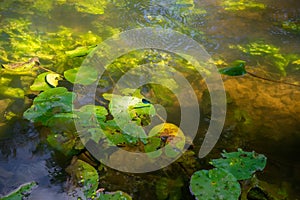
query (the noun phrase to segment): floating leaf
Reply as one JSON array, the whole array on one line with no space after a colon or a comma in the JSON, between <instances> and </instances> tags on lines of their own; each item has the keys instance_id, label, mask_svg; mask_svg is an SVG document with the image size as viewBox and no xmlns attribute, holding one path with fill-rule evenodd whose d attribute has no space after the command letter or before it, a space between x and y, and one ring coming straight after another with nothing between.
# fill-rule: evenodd
<instances>
[{"instance_id":1,"label":"floating leaf","mask_svg":"<svg viewBox=\"0 0 300 200\"><path fill-rule=\"evenodd\" d=\"M141 126L144 125L148 125L151 116L155 115L155 109L153 105L148 103L143 103L141 98L134 97L130 96L123 96L108 94L103 94L103 97L108 100L110 100L109 106L109 110L112 115L113 115L114 119L118 124L121 128L126 126L129 122L133 122L134 121L137 125Z\"/></svg>"},{"instance_id":2,"label":"floating leaf","mask_svg":"<svg viewBox=\"0 0 300 200\"><path fill-rule=\"evenodd\" d=\"M241 189L239 184L235 177L230 173L225 170L216 168L211 170L201 170L194 173L191 178L190 183L190 188L191 192L195 195L196 199L203 200L201 199L210 200L238 200L241 192Z\"/></svg>"},{"instance_id":3,"label":"floating leaf","mask_svg":"<svg viewBox=\"0 0 300 200\"><path fill-rule=\"evenodd\" d=\"M179 155L183 149L185 144L185 137L183 133L176 125L169 123L164 123L156 126L151 129L148 135L150 136L147 136L154 139L148 139L149 142L145 145L145 152L146 152L151 156L159 155L161 153L150 153L154 150L155 151L164 146L164 151L167 157L175 157ZM160 143L158 143L158 140L153 138L158 138L160 139Z\"/></svg>"},{"instance_id":4,"label":"floating leaf","mask_svg":"<svg viewBox=\"0 0 300 200\"><path fill-rule=\"evenodd\" d=\"M0 197L1 200L21 200L28 196L30 194L31 190L38 186L36 182L29 182L24 184L23 184L18 187L17 189L2 197Z\"/></svg>"},{"instance_id":5,"label":"floating leaf","mask_svg":"<svg viewBox=\"0 0 300 200\"><path fill-rule=\"evenodd\" d=\"M53 87L57 87L58 85L59 80L62 80L62 76L58 74L54 73L50 73L46 75L45 79L48 84Z\"/></svg>"},{"instance_id":6,"label":"floating leaf","mask_svg":"<svg viewBox=\"0 0 300 200\"><path fill-rule=\"evenodd\" d=\"M130 196L126 193L122 191L115 191L117 192L101 193L100 193L98 198L96 199L99 200L132 200L131 196Z\"/></svg>"},{"instance_id":7,"label":"floating leaf","mask_svg":"<svg viewBox=\"0 0 300 200\"><path fill-rule=\"evenodd\" d=\"M265 156L261 154L257 154L254 152L246 152L240 149L239 148L237 152L226 153L226 152L222 153L223 158L217 159L213 159L211 162L212 165L218 168L221 168L231 173L235 176L237 180L243 180L251 178L252 174L257 171L260 170L260 171L264 169L266 165L266 158Z\"/></svg>"},{"instance_id":8,"label":"floating leaf","mask_svg":"<svg viewBox=\"0 0 300 200\"><path fill-rule=\"evenodd\" d=\"M95 195L95 193L98 187L98 174L95 168L93 167L89 164L81 160L77 159L73 159L71 165L66 168L66 170L71 176L76 184L80 186L83 191L85 195L85 197L90 198Z\"/></svg>"},{"instance_id":9,"label":"floating leaf","mask_svg":"<svg viewBox=\"0 0 300 200\"><path fill-rule=\"evenodd\" d=\"M34 122L40 122L46 125L48 120L55 114L58 113L67 113L72 111L72 100L74 96L73 92L68 92L66 88L60 87L55 88L49 89L43 92L37 97L33 100L33 105L23 113L25 118Z\"/></svg>"},{"instance_id":10,"label":"floating leaf","mask_svg":"<svg viewBox=\"0 0 300 200\"><path fill-rule=\"evenodd\" d=\"M48 89L53 88L48 84L47 84L46 80L46 76L52 72L46 72L44 73L43 73L39 75L38 75L34 81L34 82L30 87L31 90L36 91L44 91Z\"/></svg>"},{"instance_id":11,"label":"floating leaf","mask_svg":"<svg viewBox=\"0 0 300 200\"><path fill-rule=\"evenodd\" d=\"M85 67L83 71L82 69L80 72L80 76L77 76L78 72L80 68L75 68L68 70L67 69L64 73L64 76L69 82L79 84L85 85L89 85L93 83L98 79L98 75L97 71L94 70L96 69Z\"/></svg>"},{"instance_id":12,"label":"floating leaf","mask_svg":"<svg viewBox=\"0 0 300 200\"><path fill-rule=\"evenodd\" d=\"M247 73L245 69L245 64L246 62L241 60L237 60L230 64L230 67L227 67L219 69L219 72L222 74L230 76L239 76L243 75Z\"/></svg>"},{"instance_id":13,"label":"floating leaf","mask_svg":"<svg viewBox=\"0 0 300 200\"><path fill-rule=\"evenodd\" d=\"M84 149L84 146L80 143L80 139L79 138L76 134L68 132L64 132L62 133L52 133L47 136L47 142L56 150L62 153L66 156L72 156L78 154L80 150Z\"/></svg>"},{"instance_id":14,"label":"floating leaf","mask_svg":"<svg viewBox=\"0 0 300 200\"><path fill-rule=\"evenodd\" d=\"M101 106L90 105L87 105L83 106L79 109L74 110L75 114L81 119L77 121L79 122L82 127L93 127L96 125L102 126L103 127L106 120L106 115L108 115L108 113L105 107Z\"/></svg>"}]
</instances>

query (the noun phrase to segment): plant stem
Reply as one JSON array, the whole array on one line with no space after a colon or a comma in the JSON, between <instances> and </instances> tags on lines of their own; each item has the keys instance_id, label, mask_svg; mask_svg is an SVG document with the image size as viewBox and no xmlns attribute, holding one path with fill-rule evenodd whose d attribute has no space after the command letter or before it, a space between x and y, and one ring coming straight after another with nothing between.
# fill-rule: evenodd
<instances>
[{"instance_id":1,"label":"plant stem","mask_svg":"<svg viewBox=\"0 0 300 200\"><path fill-rule=\"evenodd\" d=\"M300 85L292 83L282 81L278 80L269 79L264 77L259 76L247 71L247 75L248 74L253 77L268 81L270 81L276 83L284 84L293 86L300 87Z\"/></svg>"}]
</instances>

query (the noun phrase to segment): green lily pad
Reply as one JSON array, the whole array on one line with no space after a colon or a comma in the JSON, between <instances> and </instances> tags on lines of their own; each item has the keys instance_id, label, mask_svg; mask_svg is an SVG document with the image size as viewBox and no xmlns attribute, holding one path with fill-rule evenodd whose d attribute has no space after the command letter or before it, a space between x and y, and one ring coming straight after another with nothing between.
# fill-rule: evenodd
<instances>
[{"instance_id":1,"label":"green lily pad","mask_svg":"<svg viewBox=\"0 0 300 200\"><path fill-rule=\"evenodd\" d=\"M203 200L201 199L210 200L238 200L241 193L241 189L239 183L235 177L230 173L222 169L216 168L211 170L201 170L194 173L191 178L190 183L190 189L191 193L195 195L196 199Z\"/></svg>"},{"instance_id":2,"label":"green lily pad","mask_svg":"<svg viewBox=\"0 0 300 200\"><path fill-rule=\"evenodd\" d=\"M146 145L145 144L144 149L147 154L150 158L154 158L158 157L162 154L162 150L160 149L162 141L161 142L161 138L157 137L151 137L146 141L148 141Z\"/></svg>"},{"instance_id":3,"label":"green lily pad","mask_svg":"<svg viewBox=\"0 0 300 200\"><path fill-rule=\"evenodd\" d=\"M84 106L83 106L79 109L74 110L74 113L81 119L77 122L83 127L93 127L96 125L102 126L103 127L106 120L106 115L108 115L108 113L105 107L101 106L90 105L86 105Z\"/></svg>"},{"instance_id":4,"label":"green lily pad","mask_svg":"<svg viewBox=\"0 0 300 200\"><path fill-rule=\"evenodd\" d=\"M125 127L129 122L133 122L134 121L137 125L141 126L144 125L148 125L147 122L148 120L148 124L151 116L155 115L155 109L153 105L148 103L143 103L143 99L131 96L124 96L109 94L103 94L104 98L110 101L109 106L109 110L112 115L113 115L114 119L120 127Z\"/></svg>"},{"instance_id":5,"label":"green lily pad","mask_svg":"<svg viewBox=\"0 0 300 200\"><path fill-rule=\"evenodd\" d=\"M63 78L60 74L54 73L50 73L46 75L45 79L48 84L53 87L57 87L58 85L59 80L62 80Z\"/></svg>"},{"instance_id":6,"label":"green lily pad","mask_svg":"<svg viewBox=\"0 0 300 200\"><path fill-rule=\"evenodd\" d=\"M34 122L40 122L45 125L47 125L47 121L55 114L60 113L67 113L72 111L72 102L74 95L74 93L70 92L68 92L66 88L60 87L56 87L58 88L52 88L47 90L43 92L37 97L34 99L33 104L30 108L25 111L23 115L25 118Z\"/></svg>"},{"instance_id":7,"label":"green lily pad","mask_svg":"<svg viewBox=\"0 0 300 200\"><path fill-rule=\"evenodd\" d=\"M131 196L126 193L122 191L117 191L113 192L105 193L100 193L98 198L96 199L101 200L132 200Z\"/></svg>"},{"instance_id":8,"label":"green lily pad","mask_svg":"<svg viewBox=\"0 0 300 200\"><path fill-rule=\"evenodd\" d=\"M68 70L67 69L64 73L64 76L69 82L79 84L85 85L89 85L95 82L98 78L98 73L94 70L96 69L85 67L83 71L82 69L80 72L80 76L77 76L78 72L80 68L75 68Z\"/></svg>"},{"instance_id":9,"label":"green lily pad","mask_svg":"<svg viewBox=\"0 0 300 200\"><path fill-rule=\"evenodd\" d=\"M46 72L44 73L43 73L39 75L38 75L34 81L34 82L30 87L31 90L36 91L44 91L48 89L53 88L48 84L47 84L46 80L46 76L52 72Z\"/></svg>"},{"instance_id":10,"label":"green lily pad","mask_svg":"<svg viewBox=\"0 0 300 200\"><path fill-rule=\"evenodd\" d=\"M84 149L84 147L80 141L79 137L75 134L68 132L65 132L61 133L52 133L47 136L47 142L56 150L62 153L66 156L72 156L78 154L80 150Z\"/></svg>"},{"instance_id":11,"label":"green lily pad","mask_svg":"<svg viewBox=\"0 0 300 200\"><path fill-rule=\"evenodd\" d=\"M219 69L219 72L222 74L230 76L239 76L243 75L247 73L245 67L246 62L242 60L237 60L230 64L230 67L228 67Z\"/></svg>"},{"instance_id":12,"label":"green lily pad","mask_svg":"<svg viewBox=\"0 0 300 200\"><path fill-rule=\"evenodd\" d=\"M243 180L251 178L253 173L259 170L261 171L265 168L267 159L264 155L260 154L256 154L255 152L246 152L240 149L239 148L237 152L226 153L226 152L222 153L223 158L217 159L213 159L211 162L212 165L218 168L221 168L228 171L233 174L236 178L238 180Z\"/></svg>"},{"instance_id":13,"label":"green lily pad","mask_svg":"<svg viewBox=\"0 0 300 200\"><path fill-rule=\"evenodd\" d=\"M90 198L95 195L96 191L98 187L98 175L97 171L94 167L87 163L81 160L77 159L73 159L71 165L66 168L67 174L68 172L71 176L74 182L79 186L80 186L84 193L85 197Z\"/></svg>"},{"instance_id":14,"label":"green lily pad","mask_svg":"<svg viewBox=\"0 0 300 200\"><path fill-rule=\"evenodd\" d=\"M29 182L24 184L23 184L18 187L17 189L2 197L0 197L1 200L21 200L25 198L25 196L29 196L28 195L33 188L37 187L37 183L35 182Z\"/></svg>"}]
</instances>

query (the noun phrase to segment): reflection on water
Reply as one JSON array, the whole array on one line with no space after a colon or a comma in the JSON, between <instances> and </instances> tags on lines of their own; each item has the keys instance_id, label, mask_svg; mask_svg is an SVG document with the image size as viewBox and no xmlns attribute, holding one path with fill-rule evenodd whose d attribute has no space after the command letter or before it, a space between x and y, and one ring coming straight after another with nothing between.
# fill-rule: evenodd
<instances>
[{"instance_id":1,"label":"reflection on water","mask_svg":"<svg viewBox=\"0 0 300 200\"><path fill-rule=\"evenodd\" d=\"M39 134L32 125L26 125L24 121L20 120L13 123L14 127L10 132L10 137L0 140L0 152L1 150L0 159L0 194L2 195L8 193L22 184L33 181L36 181L39 185L38 189L35 189L31 199L44 199L46 198L39 193L43 192L46 197L50 195L58 197L55 199L64 199L63 194L59 195L60 194L54 195L61 190L60 187L56 186L56 182L55 177L62 176L61 168L57 166L53 161L50 150L39 140Z\"/></svg>"},{"instance_id":2,"label":"reflection on water","mask_svg":"<svg viewBox=\"0 0 300 200\"><path fill-rule=\"evenodd\" d=\"M20 17L33 21L32 29L37 33L36 37L41 37L47 31L56 31L59 26L66 26L78 34L90 31L100 35L102 39L106 39L116 32L138 27L157 26L174 29L188 35L203 45L213 58L227 62L239 59L246 60L252 72L268 76L271 72L275 74L272 78L281 79L292 82L300 83L300 67L295 65L288 65L285 69L287 76L283 77L272 61L267 61L267 57L260 57L250 56L236 49L232 49L229 45L246 45L250 42L260 41L276 46L280 55L300 54L300 41L299 32L283 28L282 23L294 22L299 25L300 17L300 1L294 0L262 0L258 2L266 5L265 9L249 9L232 12L225 9L224 4L225 0L196 0L193 9L182 7L174 7L166 1L162 2L157 0L141 1L134 0L130 1L109 1L105 7L105 15L97 15L77 13L72 6L58 5L50 11L44 9L44 13L31 14L37 10L27 2L12 3L10 9L0 9L0 23L9 18ZM280 186L285 185L292 199L300 198L299 188L300 178L299 168L300 164L299 156L300 134L300 105L300 88L259 80L249 76L244 77L232 78L224 77L224 83L227 91L232 101L228 106L227 121L221 138L210 157L217 157L222 149L233 150L239 147L265 154L268 158L268 166L260 178ZM39 135L32 127L20 119L9 123L4 116L7 111L15 111L17 119L21 118L21 113L28 103L18 100L14 102L1 97L0 136L0 193L5 193L25 182L35 180L40 183L41 189L32 197L38 200L40 194L45 192L47 187L54 187L53 191L59 191L51 182L51 170L54 164L50 164L52 159L50 151L40 143ZM135 187L146 190L152 187L141 186L139 176L120 175L114 185L103 181L109 189L124 189L124 182L132 179L138 181L127 186L137 200L140 192ZM53 194L50 199L63 199L62 194ZM7 39L7 35L2 34L0 44ZM194 88L199 87L201 82L193 81ZM5 63L5 60L1 59L1 63ZM9 1L3 1L6 5ZM14 86L20 83L14 82Z\"/></svg>"}]
</instances>

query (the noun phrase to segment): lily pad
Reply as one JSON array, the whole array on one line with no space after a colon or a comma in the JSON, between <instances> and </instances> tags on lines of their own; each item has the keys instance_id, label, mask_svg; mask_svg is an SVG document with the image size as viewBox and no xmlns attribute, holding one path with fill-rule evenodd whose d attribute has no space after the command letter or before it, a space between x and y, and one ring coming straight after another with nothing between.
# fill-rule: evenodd
<instances>
[{"instance_id":1,"label":"lily pad","mask_svg":"<svg viewBox=\"0 0 300 200\"><path fill-rule=\"evenodd\" d=\"M34 82L30 87L31 90L36 91L44 91L48 89L53 88L44 80L46 80L46 76L52 72L46 72L44 73L43 73L37 76L35 80L34 81Z\"/></svg>"},{"instance_id":2,"label":"lily pad","mask_svg":"<svg viewBox=\"0 0 300 200\"><path fill-rule=\"evenodd\" d=\"M48 84L53 87L57 87L58 85L59 80L62 80L63 78L60 74L54 73L50 73L46 75L45 79Z\"/></svg>"},{"instance_id":3,"label":"lily pad","mask_svg":"<svg viewBox=\"0 0 300 200\"><path fill-rule=\"evenodd\" d=\"M73 111L76 113L76 114L80 119L79 123L84 127L87 127L92 126L96 124L103 125L106 120L106 115L107 117L108 113L105 107L101 106L90 105L87 105L83 106L79 109Z\"/></svg>"},{"instance_id":4,"label":"lily pad","mask_svg":"<svg viewBox=\"0 0 300 200\"><path fill-rule=\"evenodd\" d=\"M30 194L30 191L36 187L37 187L37 183L35 182L29 182L24 184L23 184L18 187L17 189L2 197L0 197L1 200L21 200L23 199Z\"/></svg>"},{"instance_id":5,"label":"lily pad","mask_svg":"<svg viewBox=\"0 0 300 200\"><path fill-rule=\"evenodd\" d=\"M134 123L140 126L144 125L148 125L147 120L149 121L151 116L155 115L155 109L153 105L148 103L143 103L143 99L131 96L124 96L109 94L103 94L104 98L110 101L109 106L109 110L110 112L113 116L119 127L122 128L126 126L130 122L136 122Z\"/></svg>"},{"instance_id":6,"label":"lily pad","mask_svg":"<svg viewBox=\"0 0 300 200\"><path fill-rule=\"evenodd\" d=\"M72 111L72 102L74 95L72 92L68 92L66 88L60 87L55 88L49 89L43 92L37 97L34 99L33 104L30 108L25 111L23 115L25 118L34 122L40 122L45 125L47 125L47 121L54 115L57 113L67 113Z\"/></svg>"},{"instance_id":7,"label":"lily pad","mask_svg":"<svg viewBox=\"0 0 300 200\"><path fill-rule=\"evenodd\" d=\"M216 168L211 170L201 170L194 173L191 178L190 183L190 189L191 193L195 195L196 199L203 200L201 199L210 200L238 200L241 193L241 189L239 184L235 177L230 173L222 169Z\"/></svg>"},{"instance_id":8,"label":"lily pad","mask_svg":"<svg viewBox=\"0 0 300 200\"><path fill-rule=\"evenodd\" d=\"M96 191L98 187L98 175L97 171L94 167L87 163L81 160L75 158L74 160L73 158L71 165L66 168L67 174L68 172L71 176L74 182L75 183L79 186L80 186L84 193L87 198L90 198L95 195Z\"/></svg>"},{"instance_id":9,"label":"lily pad","mask_svg":"<svg viewBox=\"0 0 300 200\"><path fill-rule=\"evenodd\" d=\"M245 66L246 62L242 60L237 60L230 64L230 67L228 67L219 69L219 72L222 74L230 76L240 76L246 74L247 72L245 68Z\"/></svg>"},{"instance_id":10,"label":"lily pad","mask_svg":"<svg viewBox=\"0 0 300 200\"><path fill-rule=\"evenodd\" d=\"M52 133L47 136L47 142L56 150L62 153L66 156L72 156L78 154L80 150L84 149L84 147L80 141L79 137L75 134L68 132L65 132L61 133Z\"/></svg>"},{"instance_id":11,"label":"lily pad","mask_svg":"<svg viewBox=\"0 0 300 200\"><path fill-rule=\"evenodd\" d=\"M227 153L226 152L222 153L223 158L217 159L213 159L211 162L212 165L218 168L221 168L231 173L235 176L237 180L243 180L251 178L253 173L259 170L261 171L265 168L267 159L264 155L260 154L256 154L255 152L246 152L240 149L239 148L237 152L233 152Z\"/></svg>"}]
</instances>

